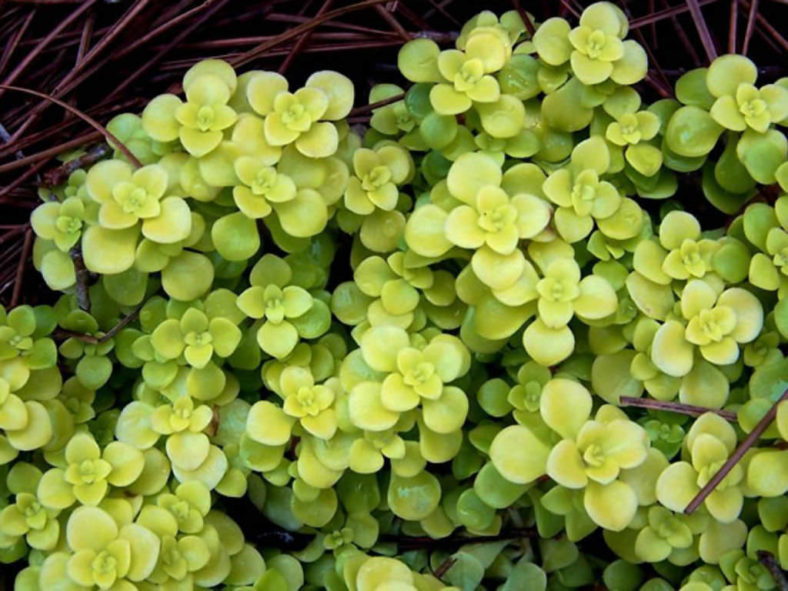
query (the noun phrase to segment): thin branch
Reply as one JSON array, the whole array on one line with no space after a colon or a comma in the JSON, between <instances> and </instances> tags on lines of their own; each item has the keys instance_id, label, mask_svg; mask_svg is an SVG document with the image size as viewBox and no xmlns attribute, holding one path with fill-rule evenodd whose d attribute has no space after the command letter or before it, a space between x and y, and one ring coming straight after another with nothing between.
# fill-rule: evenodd
<instances>
[{"instance_id":1,"label":"thin branch","mask_svg":"<svg viewBox=\"0 0 788 591\"><path fill-rule=\"evenodd\" d=\"M81 156L68 161L55 168L44 173L43 178L44 185L51 187L55 187L65 182L73 172L81 168L86 168L103 158L111 152L111 147L107 144L103 143L96 146Z\"/></svg>"},{"instance_id":2,"label":"thin branch","mask_svg":"<svg viewBox=\"0 0 788 591\"><path fill-rule=\"evenodd\" d=\"M424 20L424 18L402 2L398 1L395 5L394 11L400 14L414 25L419 30L427 30L431 28L428 22Z\"/></svg>"},{"instance_id":3,"label":"thin branch","mask_svg":"<svg viewBox=\"0 0 788 591\"><path fill-rule=\"evenodd\" d=\"M758 8L759 0L751 0L749 8L748 18L741 52L743 55L747 55L753 31L755 24L756 16L758 12Z\"/></svg>"},{"instance_id":4,"label":"thin branch","mask_svg":"<svg viewBox=\"0 0 788 591\"><path fill-rule=\"evenodd\" d=\"M84 265L83 257L79 248L73 248L69 253L75 266L76 278L76 292L77 304L80 309L84 311L89 311L90 307L90 303L87 284L89 274Z\"/></svg>"},{"instance_id":5,"label":"thin branch","mask_svg":"<svg viewBox=\"0 0 788 591\"><path fill-rule=\"evenodd\" d=\"M685 0L688 6L693 20L698 31L699 36L709 61L712 62L718 55L714 42L702 13L698 0Z\"/></svg>"},{"instance_id":6,"label":"thin branch","mask_svg":"<svg viewBox=\"0 0 788 591\"><path fill-rule=\"evenodd\" d=\"M32 9L29 14L20 27L16 31L11 39L6 43L6 47L4 48L2 58L0 58L0 73L4 70L22 38L36 14L36 10Z\"/></svg>"},{"instance_id":7,"label":"thin branch","mask_svg":"<svg viewBox=\"0 0 788 591\"><path fill-rule=\"evenodd\" d=\"M436 547L458 547L462 545L509 540L514 540L520 538L531 538L539 536L535 528L516 528L503 531L496 535L480 536L455 535L436 539L426 536L409 536L389 534L380 535L380 541L396 543L401 549L414 549Z\"/></svg>"},{"instance_id":8,"label":"thin branch","mask_svg":"<svg viewBox=\"0 0 788 591\"><path fill-rule=\"evenodd\" d=\"M138 318L141 309L144 304L139 304L133 311L128 314L99 338L99 343L103 343L108 341L114 337L117 333Z\"/></svg>"},{"instance_id":9,"label":"thin branch","mask_svg":"<svg viewBox=\"0 0 788 591\"><path fill-rule=\"evenodd\" d=\"M83 4L67 17L61 21L37 44L35 48L26 54L25 57L3 81L4 84L10 84L14 82L25 69L58 34L73 23L83 13L91 7L98 0L86 0ZM0 97L4 93L0 90Z\"/></svg>"},{"instance_id":10,"label":"thin branch","mask_svg":"<svg viewBox=\"0 0 788 591\"><path fill-rule=\"evenodd\" d=\"M139 68L135 73L128 77L112 91L107 100L116 100L116 97L122 96L127 87L144 73L157 63L169 52L180 43L197 28L209 19L230 0L207 0L205 6L210 5L201 16L193 22L186 25L172 38L166 46L153 56L146 60L145 65ZM177 86L176 92L180 90L180 82Z\"/></svg>"},{"instance_id":11,"label":"thin branch","mask_svg":"<svg viewBox=\"0 0 788 591\"><path fill-rule=\"evenodd\" d=\"M535 34L535 27L528 13L522 7L519 0L512 0L513 7L517 11L523 22L528 32L531 37Z\"/></svg>"},{"instance_id":12,"label":"thin branch","mask_svg":"<svg viewBox=\"0 0 788 591\"><path fill-rule=\"evenodd\" d=\"M82 62L89 49L90 42L93 36L95 20L95 12L90 12L84 24L78 47L76 58L76 63L78 64Z\"/></svg>"},{"instance_id":13,"label":"thin branch","mask_svg":"<svg viewBox=\"0 0 788 591\"><path fill-rule=\"evenodd\" d=\"M788 591L788 578L785 571L781 567L775 557L771 552L763 550L758 550L756 554L760 563L768 570L774 580L779 591Z\"/></svg>"},{"instance_id":14,"label":"thin branch","mask_svg":"<svg viewBox=\"0 0 788 591\"><path fill-rule=\"evenodd\" d=\"M211 0L206 0L205 2L187 11L183 12L174 18L168 20L150 31L138 39L118 51L115 57L118 59L127 55L137 49L143 46L147 42L173 27L188 19L209 7L212 3Z\"/></svg>"},{"instance_id":15,"label":"thin branch","mask_svg":"<svg viewBox=\"0 0 788 591\"><path fill-rule=\"evenodd\" d=\"M278 70L279 74L284 74L292 62L309 39L315 30L312 29L307 31L300 37L295 42L290 52L283 61ZM325 13L330 7L332 3L332 0L325 0L319 10L317 11L316 16L319 16Z\"/></svg>"},{"instance_id":16,"label":"thin branch","mask_svg":"<svg viewBox=\"0 0 788 591\"><path fill-rule=\"evenodd\" d=\"M352 117L364 114L376 109L396 102L401 100L405 97L405 93L402 93L365 105L360 106L351 110L348 114L348 117Z\"/></svg>"},{"instance_id":17,"label":"thin branch","mask_svg":"<svg viewBox=\"0 0 788 591\"><path fill-rule=\"evenodd\" d=\"M22 290L24 274L28 259L31 250L33 234L32 228L28 227L25 233L21 256L18 262L16 273L14 286L10 302L10 307L12 308L18 305Z\"/></svg>"},{"instance_id":18,"label":"thin branch","mask_svg":"<svg viewBox=\"0 0 788 591\"><path fill-rule=\"evenodd\" d=\"M730 471L741 459L747 451L751 448L773 421L776 415L778 405L784 400L788 400L788 389L786 389L780 397L735 450L724 464L690 502L685 509L685 514L691 514L702 504L708 496L727 475Z\"/></svg>"},{"instance_id":19,"label":"thin branch","mask_svg":"<svg viewBox=\"0 0 788 591\"><path fill-rule=\"evenodd\" d=\"M393 31L399 35L404 42L411 41L411 36L404 28L388 9L380 4L375 5L375 9L382 18L389 24Z\"/></svg>"},{"instance_id":20,"label":"thin branch","mask_svg":"<svg viewBox=\"0 0 788 591\"><path fill-rule=\"evenodd\" d=\"M672 18L689 10L688 6L685 4L666 8L662 10L640 17L632 19L629 26L630 30L635 29L661 21L668 18ZM699 0L698 5L702 7L708 4L718 1L719 0Z\"/></svg>"},{"instance_id":21,"label":"thin branch","mask_svg":"<svg viewBox=\"0 0 788 591\"><path fill-rule=\"evenodd\" d=\"M449 556L435 569L433 574L437 579L441 579L446 573L457 561L457 559Z\"/></svg>"},{"instance_id":22,"label":"thin branch","mask_svg":"<svg viewBox=\"0 0 788 591\"><path fill-rule=\"evenodd\" d=\"M260 44L256 47L232 59L230 64L236 67L242 66L253 60L263 56L268 50L289 40L298 36L304 32L314 28L325 22L335 19L346 14L386 2L389 0L361 0L363 1L330 11L320 16L303 23L285 31L281 34L270 40Z\"/></svg>"},{"instance_id":23,"label":"thin branch","mask_svg":"<svg viewBox=\"0 0 788 591\"><path fill-rule=\"evenodd\" d=\"M435 12L439 12L443 16L455 25L459 27L463 24L453 16L446 8L450 4L451 0L443 0L441 3L436 0L427 0L433 8L427 11L424 15L425 18L430 18Z\"/></svg>"},{"instance_id":24,"label":"thin branch","mask_svg":"<svg viewBox=\"0 0 788 591\"><path fill-rule=\"evenodd\" d=\"M685 404L677 402L662 401L652 399L621 396L619 406L626 407L633 407L672 412L697 417L710 412L718 415L728 421L733 422L737 422L737 414L732 411L728 411L720 409L712 409L694 405Z\"/></svg>"},{"instance_id":25,"label":"thin branch","mask_svg":"<svg viewBox=\"0 0 788 591\"><path fill-rule=\"evenodd\" d=\"M735 53L736 51L737 28L738 20L738 0L730 0L729 25L728 48L728 53Z\"/></svg>"},{"instance_id":26,"label":"thin branch","mask_svg":"<svg viewBox=\"0 0 788 591\"><path fill-rule=\"evenodd\" d=\"M777 49L773 44L774 42L781 47L783 51L788 51L788 40L786 40L774 26L772 26L768 19L758 12L755 15L756 22L762 27L764 31L759 31L766 42L771 44L776 49ZM747 2L747 0L741 0L745 8L751 7Z\"/></svg>"},{"instance_id":27,"label":"thin branch","mask_svg":"<svg viewBox=\"0 0 788 591\"><path fill-rule=\"evenodd\" d=\"M0 84L0 89L9 90L32 95L54 103L83 120L95 129L107 137L110 142L114 144L135 167L141 168L142 164L126 146L112 133L90 116L70 105L52 96L31 89L8 85L4 84Z\"/></svg>"},{"instance_id":28,"label":"thin branch","mask_svg":"<svg viewBox=\"0 0 788 591\"><path fill-rule=\"evenodd\" d=\"M73 338L89 344L102 344L108 341L129 324L138 318L141 309L143 304L140 304L131 312L124 317L115 325L105 333L99 337L92 335L66 330L62 330L58 331L59 335L69 338Z\"/></svg>"},{"instance_id":29,"label":"thin branch","mask_svg":"<svg viewBox=\"0 0 788 591\"><path fill-rule=\"evenodd\" d=\"M4 197L21 186L23 184L29 179L34 176L36 176L46 163L46 161L40 161L34 164L12 182L4 187L0 186L0 198Z\"/></svg>"},{"instance_id":30,"label":"thin branch","mask_svg":"<svg viewBox=\"0 0 788 591\"><path fill-rule=\"evenodd\" d=\"M7 172L19 168L25 167L31 164L34 164L70 150L83 146L103 136L100 132L96 132L86 135L80 136L71 140L39 152L4 164L0 164L0 173Z\"/></svg>"}]
</instances>

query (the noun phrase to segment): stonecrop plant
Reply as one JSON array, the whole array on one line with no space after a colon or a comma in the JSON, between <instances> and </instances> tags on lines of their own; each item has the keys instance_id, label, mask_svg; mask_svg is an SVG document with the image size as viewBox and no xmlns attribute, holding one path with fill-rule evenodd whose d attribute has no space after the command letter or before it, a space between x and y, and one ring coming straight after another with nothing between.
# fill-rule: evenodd
<instances>
[{"instance_id":1,"label":"stonecrop plant","mask_svg":"<svg viewBox=\"0 0 788 591\"><path fill-rule=\"evenodd\" d=\"M647 104L638 84L647 74L647 58L618 6L602 1L585 8L577 23L550 17L530 34L519 12L480 13L464 25L452 48L418 37L399 50L400 85L380 83L369 91L369 126L348 125L356 87L340 72L316 71L300 87L276 72L239 71L217 58L196 63L183 77L183 93L155 96L140 114L121 114L106 126L135 158L120 150L41 193L43 202L32 212L34 264L56 296L49 305L0 308L0 562L25 564L16 577L16 591L181 591L216 588L228 591L385 591L566 590L603 584L615 591L784 590L788 565L788 267L788 78L758 84L758 67L743 55L725 55L680 77L673 97ZM729 217L725 227L712 227L694 214L700 201ZM695 170L699 183L679 193L680 180Z\"/></svg>"}]
</instances>

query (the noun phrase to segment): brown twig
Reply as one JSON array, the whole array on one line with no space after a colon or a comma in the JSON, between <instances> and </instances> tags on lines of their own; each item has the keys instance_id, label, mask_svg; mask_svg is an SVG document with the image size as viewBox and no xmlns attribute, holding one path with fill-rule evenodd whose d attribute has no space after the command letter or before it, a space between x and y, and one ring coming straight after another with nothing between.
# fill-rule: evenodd
<instances>
[{"instance_id":1,"label":"brown twig","mask_svg":"<svg viewBox=\"0 0 788 591\"><path fill-rule=\"evenodd\" d=\"M82 254L78 247L74 247L69 253L74 264L76 275L76 292L77 304L80 309L84 311L89 311L90 307L90 303L87 284L89 274L84 265Z\"/></svg>"},{"instance_id":2,"label":"brown twig","mask_svg":"<svg viewBox=\"0 0 788 591\"><path fill-rule=\"evenodd\" d=\"M86 19L79 42L76 58L76 63L78 64L82 62L89 49L90 42L94 32L95 16L95 12L91 12Z\"/></svg>"},{"instance_id":3,"label":"brown twig","mask_svg":"<svg viewBox=\"0 0 788 591\"><path fill-rule=\"evenodd\" d=\"M776 44L784 51L788 51L788 40L780 34L780 32L758 11L755 16L756 22L762 27L763 31L759 31L763 39L769 43L776 51L777 49ZM750 7L746 0L741 0L745 8Z\"/></svg>"},{"instance_id":4,"label":"brown twig","mask_svg":"<svg viewBox=\"0 0 788 591\"><path fill-rule=\"evenodd\" d=\"M397 1L392 10L400 14L409 21L420 31L427 30L431 28L428 22L420 15L410 8L403 2Z\"/></svg>"},{"instance_id":5,"label":"brown twig","mask_svg":"<svg viewBox=\"0 0 788 591\"><path fill-rule=\"evenodd\" d=\"M404 28L388 9L380 4L376 4L374 8L383 19L389 24L393 31L397 33L404 42L410 41L412 37Z\"/></svg>"},{"instance_id":6,"label":"brown twig","mask_svg":"<svg viewBox=\"0 0 788 591\"><path fill-rule=\"evenodd\" d=\"M777 591L788 591L788 577L772 553L765 550L757 550L756 553L759 562L768 570L776 584Z\"/></svg>"},{"instance_id":7,"label":"brown twig","mask_svg":"<svg viewBox=\"0 0 788 591\"><path fill-rule=\"evenodd\" d=\"M741 52L743 55L747 55L749 50L749 46L754 28L758 9L759 0L751 0L749 8L747 23Z\"/></svg>"},{"instance_id":8,"label":"brown twig","mask_svg":"<svg viewBox=\"0 0 788 591\"><path fill-rule=\"evenodd\" d=\"M3 84L12 84L26 68L55 37L62 31L73 23L76 19L93 5L98 0L87 0L71 14L60 22L37 44L35 48L26 54L25 57L3 81ZM4 93L0 90L0 97Z\"/></svg>"},{"instance_id":9,"label":"brown twig","mask_svg":"<svg viewBox=\"0 0 788 591\"><path fill-rule=\"evenodd\" d=\"M526 10L521 7L520 0L512 0L513 7L517 11L521 18L530 36L533 36L535 32L535 26Z\"/></svg>"},{"instance_id":10,"label":"brown twig","mask_svg":"<svg viewBox=\"0 0 788 591\"><path fill-rule=\"evenodd\" d=\"M141 37L120 50L116 54L116 59L119 59L142 47L152 39L183 22L187 21L193 16L203 11L212 4L211 0L207 0L197 6L174 17L154 28Z\"/></svg>"},{"instance_id":11,"label":"brown twig","mask_svg":"<svg viewBox=\"0 0 788 591\"><path fill-rule=\"evenodd\" d=\"M39 173L46 163L45 161L41 161L34 164L12 182L4 187L0 187L0 198L4 197L19 187L29 179ZM22 158L18 159L22 161Z\"/></svg>"},{"instance_id":12,"label":"brown twig","mask_svg":"<svg viewBox=\"0 0 788 591\"><path fill-rule=\"evenodd\" d=\"M0 57L0 73L4 70L8 63L13 53L19 44L20 40L24 35L33 19L36 13L35 9L30 11L28 16L17 29L12 38L7 43L3 51L2 59Z\"/></svg>"},{"instance_id":13,"label":"brown twig","mask_svg":"<svg viewBox=\"0 0 788 591\"><path fill-rule=\"evenodd\" d=\"M138 318L141 309L143 304L140 304L131 312L125 316L116 324L105 333L99 337L92 335L65 330L59 330L57 334L64 337L73 338L91 344L102 344L111 340L121 330Z\"/></svg>"},{"instance_id":14,"label":"brown twig","mask_svg":"<svg viewBox=\"0 0 788 591\"><path fill-rule=\"evenodd\" d=\"M728 48L728 53L735 53L736 51L737 28L738 20L738 0L730 0L729 23Z\"/></svg>"},{"instance_id":15,"label":"brown twig","mask_svg":"<svg viewBox=\"0 0 788 591\"><path fill-rule=\"evenodd\" d=\"M348 13L384 3L389 0L362 0L360 2L327 12L304 23L296 26L244 53L232 59L231 64L236 67L244 65L264 55L268 50L297 36L306 31L314 28L325 22L335 19Z\"/></svg>"},{"instance_id":16,"label":"brown twig","mask_svg":"<svg viewBox=\"0 0 788 591\"><path fill-rule=\"evenodd\" d=\"M278 70L279 74L284 74L299 52L309 39L314 32L314 28L307 31L296 40L290 52L283 61ZM330 7L332 3L332 0L325 0L319 10L317 11L316 16L319 16L325 13Z\"/></svg>"},{"instance_id":17,"label":"brown twig","mask_svg":"<svg viewBox=\"0 0 788 591\"><path fill-rule=\"evenodd\" d=\"M503 531L496 535L478 536L456 535L435 539L428 536L409 536L386 534L379 537L381 541L396 543L401 549L414 549L432 547L460 546L464 544L470 544L491 542L509 540L514 540L520 538L530 538L539 536L535 528L515 528Z\"/></svg>"},{"instance_id":18,"label":"brown twig","mask_svg":"<svg viewBox=\"0 0 788 591\"><path fill-rule=\"evenodd\" d=\"M706 22L701 10L698 0L685 0L688 6L693 20L698 31L699 36L707 56L709 62L713 61L717 57L717 53L713 38L711 36Z\"/></svg>"},{"instance_id":19,"label":"brown twig","mask_svg":"<svg viewBox=\"0 0 788 591\"><path fill-rule=\"evenodd\" d=\"M716 414L731 422L737 422L737 414L732 411L728 411L720 409L713 409L676 402L663 401L646 398L640 398L621 396L619 406L628 407L633 407L672 412L697 417L709 412Z\"/></svg>"},{"instance_id":20,"label":"brown twig","mask_svg":"<svg viewBox=\"0 0 788 591\"><path fill-rule=\"evenodd\" d=\"M163 49L146 61L145 65L140 68L132 75L122 82L109 96L107 100L113 100L121 95L130 84L157 63L170 51L189 35L198 27L207 20L230 0L208 0L203 6L210 6L198 19L183 28ZM180 82L176 87L180 90Z\"/></svg>"},{"instance_id":21,"label":"brown twig","mask_svg":"<svg viewBox=\"0 0 788 591\"><path fill-rule=\"evenodd\" d=\"M52 96L31 89L8 85L0 84L0 89L9 90L32 95L54 103L83 120L92 127L106 136L111 143L115 145L134 166L138 168L142 167L141 163L127 147L112 133L90 116L70 105Z\"/></svg>"},{"instance_id":22,"label":"brown twig","mask_svg":"<svg viewBox=\"0 0 788 591\"><path fill-rule=\"evenodd\" d=\"M427 18L431 17L435 12L439 12L443 16L455 25L459 27L462 23L453 16L446 8L452 0L443 0L441 3L436 0L428 0L432 8L425 13L423 17Z\"/></svg>"},{"instance_id":23,"label":"brown twig","mask_svg":"<svg viewBox=\"0 0 788 591\"><path fill-rule=\"evenodd\" d=\"M449 555L434 571L434 575L437 579L441 579L446 573L458 560Z\"/></svg>"},{"instance_id":24,"label":"brown twig","mask_svg":"<svg viewBox=\"0 0 788 591\"><path fill-rule=\"evenodd\" d=\"M68 161L55 168L48 171L43 175L43 185L51 187L55 187L67 181L70 175L77 170L81 168L86 168L103 158L111 152L110 145L103 143L94 147L81 156Z\"/></svg>"},{"instance_id":25,"label":"brown twig","mask_svg":"<svg viewBox=\"0 0 788 591\"><path fill-rule=\"evenodd\" d=\"M14 286L10 302L10 307L13 308L19 304L25 270L32 245L33 232L31 227L28 227L25 233L21 256L18 262L17 267Z\"/></svg>"},{"instance_id":26,"label":"brown twig","mask_svg":"<svg viewBox=\"0 0 788 591\"><path fill-rule=\"evenodd\" d=\"M773 421L776 415L778 404L784 400L788 399L788 389L786 389L779 398L735 450L724 464L690 502L685 509L685 514L691 514L704 502L707 497L727 475L730 471L741 459L747 451L751 448Z\"/></svg>"},{"instance_id":27,"label":"brown twig","mask_svg":"<svg viewBox=\"0 0 788 591\"><path fill-rule=\"evenodd\" d=\"M672 7L667 7L664 9L645 16L632 19L629 26L630 30L635 29L661 21L668 18L672 18L688 11L689 7L685 4ZM699 0L697 4L701 7L719 0Z\"/></svg>"},{"instance_id":28,"label":"brown twig","mask_svg":"<svg viewBox=\"0 0 788 591\"><path fill-rule=\"evenodd\" d=\"M86 135L80 136L62 144L58 144L52 147L8 163L0 164L0 173L6 172L45 160L49 160L52 157L81 146L85 145L102 137L101 132L97 132Z\"/></svg>"},{"instance_id":29,"label":"brown twig","mask_svg":"<svg viewBox=\"0 0 788 591\"><path fill-rule=\"evenodd\" d=\"M365 105L360 106L351 110L348 115L348 117L353 117L371 112L376 109L396 102L401 100L405 97L405 93L402 93Z\"/></svg>"}]
</instances>

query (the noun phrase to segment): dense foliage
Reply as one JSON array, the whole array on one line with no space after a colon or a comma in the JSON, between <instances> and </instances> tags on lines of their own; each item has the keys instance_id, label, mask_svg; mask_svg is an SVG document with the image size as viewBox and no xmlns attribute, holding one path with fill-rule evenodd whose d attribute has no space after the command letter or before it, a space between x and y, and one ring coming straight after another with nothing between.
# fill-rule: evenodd
<instances>
[{"instance_id":1,"label":"dense foliage","mask_svg":"<svg viewBox=\"0 0 788 591\"><path fill-rule=\"evenodd\" d=\"M41 194L43 202L32 214L35 264L50 288L63 293L54 305L0 311L0 560L29 562L15 580L18 591L245 589L257 591L387 591L572 589L603 580L608 589L768 591L788 566L788 400L756 441L740 446L749 432L759 433L788 385L788 366L780 347L788 338L788 142L779 127L788 123L788 79L757 87L757 67L744 56L727 55L680 78L673 98L645 105L634 86L647 74L646 52L628 36L627 18L615 5L602 1L585 9L577 25L551 17L530 37L518 13L481 13L464 26L452 50L423 37L405 44L398 58L408 89L385 83L372 88L370 129L351 128L346 121L354 103L354 85L338 72L318 71L296 90L279 73L235 70L222 60L204 60L185 73L182 96L156 96L140 114L123 114L107 124L116 153ZM708 228L691 212L703 200L731 217L725 228ZM700 181L687 191L684 177Z\"/></svg>"}]
</instances>

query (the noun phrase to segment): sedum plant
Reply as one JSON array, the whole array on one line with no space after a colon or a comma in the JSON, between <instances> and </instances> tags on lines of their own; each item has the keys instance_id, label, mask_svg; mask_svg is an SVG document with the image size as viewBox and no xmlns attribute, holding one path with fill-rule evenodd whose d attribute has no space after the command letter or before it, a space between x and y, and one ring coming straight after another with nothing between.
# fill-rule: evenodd
<instances>
[{"instance_id":1,"label":"sedum plant","mask_svg":"<svg viewBox=\"0 0 788 591\"><path fill-rule=\"evenodd\" d=\"M626 15L611 2L596 2L572 22L558 16L539 23L522 11L481 12L464 25L451 46L421 36L402 45L396 62L403 79L371 88L369 126L349 126L356 88L343 74L320 70L295 87L281 74L259 70L239 72L221 59L204 60L185 72L181 95L155 96L140 113L120 114L107 127L140 162L129 162L121 149L41 193L42 202L31 214L34 264L51 290L63 293L53 305L0 307L0 562L23 564L14 582L18 591L66 590L411 591L605 588L661 590L778 589L788 565L788 421L786 341L788 337L788 169L784 131L788 106L786 79L759 84L757 67L745 56L725 55L678 78L674 96L648 103L646 52L630 35ZM729 218L716 228L699 194Z\"/></svg>"}]
</instances>

